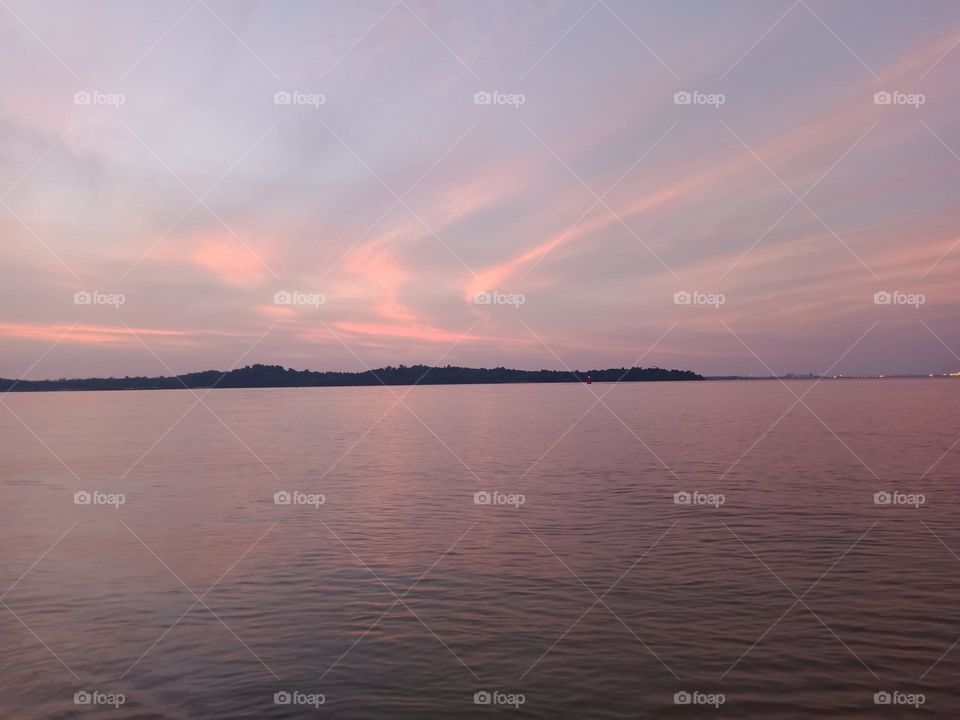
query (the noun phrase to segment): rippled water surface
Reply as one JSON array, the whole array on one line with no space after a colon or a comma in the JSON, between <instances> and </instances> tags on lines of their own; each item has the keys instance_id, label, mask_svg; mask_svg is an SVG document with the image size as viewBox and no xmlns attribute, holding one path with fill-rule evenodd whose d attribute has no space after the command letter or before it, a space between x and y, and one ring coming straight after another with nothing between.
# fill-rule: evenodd
<instances>
[{"instance_id":1,"label":"rippled water surface","mask_svg":"<svg viewBox=\"0 0 960 720\"><path fill-rule=\"evenodd\" d=\"M438 718L497 715L529 718L742 717L782 718L912 716L915 708L876 706L875 692L922 694L921 717L954 718L960 701L960 500L956 484L960 460L960 383L947 380L852 380L437 387L214 390L199 400L188 391L10 394L0 409L0 718ZM74 705L79 691L124 694L119 709ZM520 708L475 705L474 694L484 691L523 696ZM77 492L123 493L122 506L74 504ZM321 707L275 704L275 692L323 694ZM674 704L678 692L724 696L721 708ZM303 493L296 498L324 504L276 504L277 492ZM516 504L476 504L476 492ZM876 504L875 493L896 491L892 504ZM676 502L676 493L699 493L691 503Z\"/></svg>"}]
</instances>

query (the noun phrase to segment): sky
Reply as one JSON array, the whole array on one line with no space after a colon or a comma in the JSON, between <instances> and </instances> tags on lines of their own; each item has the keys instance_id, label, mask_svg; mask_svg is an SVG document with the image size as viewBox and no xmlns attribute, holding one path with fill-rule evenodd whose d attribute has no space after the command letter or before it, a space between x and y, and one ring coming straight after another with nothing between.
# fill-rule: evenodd
<instances>
[{"instance_id":1,"label":"sky","mask_svg":"<svg viewBox=\"0 0 960 720\"><path fill-rule=\"evenodd\" d=\"M960 370L960 5L950 0L597 1L380 0L331 2L2 0L0 21L0 378L164 375L262 362L318 371L419 363L565 369L656 365L713 374L927 374Z\"/></svg>"}]
</instances>

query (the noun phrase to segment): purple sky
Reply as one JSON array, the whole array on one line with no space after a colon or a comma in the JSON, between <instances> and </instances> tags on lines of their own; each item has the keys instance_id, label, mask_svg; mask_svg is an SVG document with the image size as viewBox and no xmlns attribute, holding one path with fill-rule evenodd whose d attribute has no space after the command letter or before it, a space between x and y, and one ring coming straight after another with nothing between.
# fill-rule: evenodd
<instances>
[{"instance_id":1,"label":"purple sky","mask_svg":"<svg viewBox=\"0 0 960 720\"><path fill-rule=\"evenodd\" d=\"M960 246L960 6L952 0L742 1L428 1L324 2L5 0L0 10L0 158L0 377L158 375L263 362L313 369L354 369L401 363L564 368L659 365L713 374L946 372L960 368Z\"/></svg>"}]
</instances>

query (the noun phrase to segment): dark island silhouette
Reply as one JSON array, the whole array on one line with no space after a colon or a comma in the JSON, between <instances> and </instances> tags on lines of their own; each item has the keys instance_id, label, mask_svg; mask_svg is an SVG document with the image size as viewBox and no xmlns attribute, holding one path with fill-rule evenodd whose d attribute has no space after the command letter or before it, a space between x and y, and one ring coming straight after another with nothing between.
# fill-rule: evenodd
<instances>
[{"instance_id":1,"label":"dark island silhouette","mask_svg":"<svg viewBox=\"0 0 960 720\"><path fill-rule=\"evenodd\" d=\"M140 377L39 380L17 380L0 379L0 392L57 391L91 391L222 388L330 387L341 386L490 384L529 383L675 381L704 380L702 376L691 371L657 368L615 368L589 371L523 370L503 368L470 368L453 366L433 367L422 365L387 367L359 372L350 372L295 370L276 365L255 364L225 372L210 370L169 377Z\"/></svg>"}]
</instances>

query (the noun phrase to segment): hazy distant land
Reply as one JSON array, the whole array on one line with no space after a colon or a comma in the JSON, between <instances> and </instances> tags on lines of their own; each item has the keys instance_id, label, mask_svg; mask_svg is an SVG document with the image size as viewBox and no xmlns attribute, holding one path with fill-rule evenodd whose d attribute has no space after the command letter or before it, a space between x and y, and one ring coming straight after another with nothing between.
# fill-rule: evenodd
<instances>
[{"instance_id":1,"label":"hazy distant land","mask_svg":"<svg viewBox=\"0 0 960 720\"><path fill-rule=\"evenodd\" d=\"M537 370L533 371L502 368L431 367L423 365L388 367L360 372L350 372L295 370L275 365L256 364L224 372L211 370L174 376L37 380L20 380L0 379L0 392L52 391L90 391L221 388L326 387L343 386L490 384L523 383L561 383L593 381L599 382L682 381L704 380L701 375L687 370L637 367L582 371Z\"/></svg>"}]
</instances>

